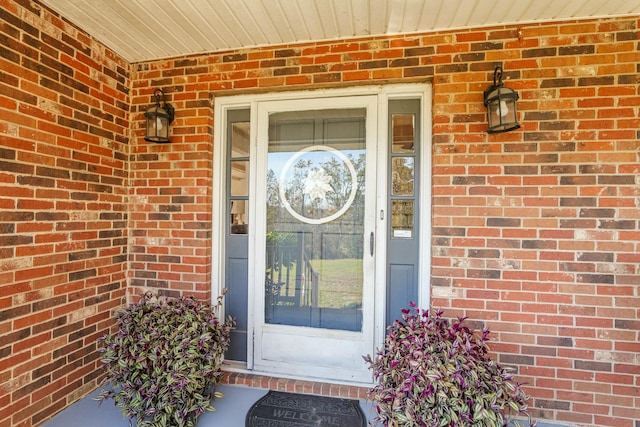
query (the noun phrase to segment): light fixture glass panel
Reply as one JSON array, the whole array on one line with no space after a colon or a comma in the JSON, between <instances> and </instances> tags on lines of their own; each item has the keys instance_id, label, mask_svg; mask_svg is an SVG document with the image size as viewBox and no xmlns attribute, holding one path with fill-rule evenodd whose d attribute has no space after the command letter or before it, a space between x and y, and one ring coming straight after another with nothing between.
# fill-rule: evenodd
<instances>
[{"instance_id":1,"label":"light fixture glass panel","mask_svg":"<svg viewBox=\"0 0 640 427\"><path fill-rule=\"evenodd\" d=\"M492 129L497 126L499 126L501 122L500 109L500 105L499 98L496 97L488 103L488 106L487 106L489 114L488 120L489 122L489 128Z\"/></svg>"},{"instance_id":2,"label":"light fixture glass panel","mask_svg":"<svg viewBox=\"0 0 640 427\"><path fill-rule=\"evenodd\" d=\"M163 117L157 117L156 124L156 128L158 137L163 139L168 137L169 124L167 118Z\"/></svg>"},{"instance_id":3,"label":"light fixture glass panel","mask_svg":"<svg viewBox=\"0 0 640 427\"><path fill-rule=\"evenodd\" d=\"M415 141L415 118L414 114L392 114L392 153L413 153L415 149L414 145Z\"/></svg>"},{"instance_id":4,"label":"light fixture glass panel","mask_svg":"<svg viewBox=\"0 0 640 427\"><path fill-rule=\"evenodd\" d=\"M495 97L487 99L489 127L489 133L495 133L504 132L519 128L520 126L517 121L517 112L516 107L517 95L507 89L500 88Z\"/></svg>"},{"instance_id":5,"label":"light fixture glass panel","mask_svg":"<svg viewBox=\"0 0 640 427\"><path fill-rule=\"evenodd\" d=\"M169 137L169 121L166 113L161 107L155 107L145 112L146 122L146 133L145 140L153 142L167 142Z\"/></svg>"},{"instance_id":6,"label":"light fixture glass panel","mask_svg":"<svg viewBox=\"0 0 640 427\"><path fill-rule=\"evenodd\" d=\"M500 105L500 115L502 118L502 122L508 124L516 123L517 122L515 102L515 98L510 97L509 98L501 100Z\"/></svg>"}]
</instances>

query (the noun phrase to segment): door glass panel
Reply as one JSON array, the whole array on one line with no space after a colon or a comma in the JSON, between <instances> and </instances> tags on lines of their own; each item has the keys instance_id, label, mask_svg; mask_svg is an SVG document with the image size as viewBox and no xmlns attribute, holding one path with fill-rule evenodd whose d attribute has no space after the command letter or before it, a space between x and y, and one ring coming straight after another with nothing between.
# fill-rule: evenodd
<instances>
[{"instance_id":1,"label":"door glass panel","mask_svg":"<svg viewBox=\"0 0 640 427\"><path fill-rule=\"evenodd\" d=\"M415 213L416 185L415 181L416 171L416 157L418 148L416 144L416 114L412 112L403 113L398 112L390 114L390 131L391 146L390 165L391 169L390 190L390 203L391 217L390 238L395 239L412 239L415 235L414 229ZM416 100L398 100L390 102L398 109L412 109L407 107L415 104ZM401 258L407 258L404 254Z\"/></svg>"},{"instance_id":2,"label":"door glass panel","mask_svg":"<svg viewBox=\"0 0 640 427\"><path fill-rule=\"evenodd\" d=\"M248 196L248 170L249 162L244 160L238 161L234 160L230 162L231 164L231 185L230 192L231 196Z\"/></svg>"},{"instance_id":3,"label":"door glass panel","mask_svg":"<svg viewBox=\"0 0 640 427\"><path fill-rule=\"evenodd\" d=\"M232 123L231 136L231 158L249 157L249 133L250 123L246 121L244 122L238 122Z\"/></svg>"},{"instance_id":4,"label":"door glass panel","mask_svg":"<svg viewBox=\"0 0 640 427\"><path fill-rule=\"evenodd\" d=\"M414 208L414 200L392 200L392 219L391 223L392 229L392 236L395 238L413 238Z\"/></svg>"},{"instance_id":5,"label":"door glass panel","mask_svg":"<svg viewBox=\"0 0 640 427\"><path fill-rule=\"evenodd\" d=\"M232 200L230 207L230 230L231 234L248 234L247 213L247 201L243 200Z\"/></svg>"},{"instance_id":6,"label":"door glass panel","mask_svg":"<svg viewBox=\"0 0 640 427\"><path fill-rule=\"evenodd\" d=\"M269 140L267 166L265 319L265 323L354 331L362 331L362 313L364 237L365 108L304 111L271 114L269 120Z\"/></svg>"},{"instance_id":7,"label":"door glass panel","mask_svg":"<svg viewBox=\"0 0 640 427\"><path fill-rule=\"evenodd\" d=\"M249 155L250 145L249 141L250 121L232 121L230 124L230 137L228 149L228 184L227 192L229 199L229 231L231 235L248 235L248 214L249 184ZM229 114L233 116L240 115L242 113L238 111Z\"/></svg>"},{"instance_id":8,"label":"door glass panel","mask_svg":"<svg viewBox=\"0 0 640 427\"><path fill-rule=\"evenodd\" d=\"M414 153L414 131L415 127L413 114L392 114L392 153Z\"/></svg>"},{"instance_id":9,"label":"door glass panel","mask_svg":"<svg viewBox=\"0 0 640 427\"><path fill-rule=\"evenodd\" d=\"M413 196L414 192L414 157L407 157L401 156L392 158L392 196Z\"/></svg>"}]
</instances>

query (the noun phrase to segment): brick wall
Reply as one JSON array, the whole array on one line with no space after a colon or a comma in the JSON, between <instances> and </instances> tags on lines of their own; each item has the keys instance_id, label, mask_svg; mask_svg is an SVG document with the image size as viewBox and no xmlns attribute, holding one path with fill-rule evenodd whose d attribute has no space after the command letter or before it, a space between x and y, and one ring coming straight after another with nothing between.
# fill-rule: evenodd
<instances>
[{"instance_id":1,"label":"brick wall","mask_svg":"<svg viewBox=\"0 0 640 427\"><path fill-rule=\"evenodd\" d=\"M150 289L172 296L182 293L187 293L207 301L211 301L211 236L213 133L213 112L207 66L200 66L196 59L180 59L158 63L134 65L132 73L133 144L131 148L130 253L131 266L129 295L133 298ZM170 144L151 144L144 141L145 127L144 112L154 104L153 92L158 88L165 89L167 101L176 108Z\"/></svg>"},{"instance_id":2,"label":"brick wall","mask_svg":"<svg viewBox=\"0 0 640 427\"><path fill-rule=\"evenodd\" d=\"M640 254L639 197L640 81L638 19L626 19L611 21L577 22L506 29L456 34L455 55L464 55L469 62L460 68L447 65L448 75L435 75L434 126L433 305L480 320L493 330L497 341L492 347L501 362L517 367L521 380L528 382L537 416L580 424L637 427L640 422L640 320ZM504 62L508 85L520 92L522 131L492 136L483 135L480 96L485 67L494 61ZM445 35L433 42L442 42L451 36Z\"/></svg>"},{"instance_id":3,"label":"brick wall","mask_svg":"<svg viewBox=\"0 0 640 427\"><path fill-rule=\"evenodd\" d=\"M530 392L536 416L584 425L638 427L640 400L640 268L639 149L640 72L639 19L569 22L244 50L138 64L130 66L50 13L26 1L0 0L3 37L0 90L0 162L0 334L0 427L34 425L96 385L95 339L109 326L109 309L123 303L126 273L131 297L147 287L171 294L183 292L210 299L213 96L219 94L415 81L433 82L433 240L432 303L450 315L466 315L494 330L494 351L501 362L514 366ZM518 91L522 130L500 135L487 135L482 93L491 82L494 66L504 64L506 85ZM162 87L177 111L171 145L150 144L143 141L143 112L151 106L153 89ZM124 263L128 238L130 268Z\"/></svg>"},{"instance_id":4,"label":"brick wall","mask_svg":"<svg viewBox=\"0 0 640 427\"><path fill-rule=\"evenodd\" d=\"M210 183L210 166L200 155L210 156L211 94L346 86L356 84L417 81L433 81L433 245L432 306L444 308L448 315L466 315L494 331L494 351L501 362L515 367L531 395L536 417L585 425L638 427L640 399L640 278L639 141L640 80L639 19L627 19L530 25L411 36L296 45L229 52L138 65L132 79L134 149L139 156L131 161L133 174L149 175L131 190L149 192L161 202L133 205L132 218L140 218L141 227L134 226L133 258L141 261L131 269L137 286L154 285L162 275L161 287L208 291L208 278L185 280L185 274L170 273L180 265L164 264L153 273L148 269L158 258L152 251L185 252L194 268L207 263L205 249L192 240L198 233L208 236L209 229L193 229L193 215L209 220L208 198L204 195L171 205L177 212L166 212L167 184L188 194L199 182ZM483 92L491 83L495 65L504 65L506 85L518 91L522 130L500 135L487 135ZM138 143L142 134L142 115L156 86L167 90L177 111L174 142L170 147ZM156 232L173 238L174 248L156 248ZM160 214L170 229L158 231L152 218ZM203 162L186 160L195 156Z\"/></svg>"},{"instance_id":5,"label":"brick wall","mask_svg":"<svg viewBox=\"0 0 640 427\"><path fill-rule=\"evenodd\" d=\"M127 166L129 121L128 117L129 65L71 26L31 1L0 0L0 25L2 42L0 46L0 426L28 427L40 423L75 400L96 388L99 374L96 339L111 325L111 309L124 303L127 260Z\"/></svg>"}]
</instances>

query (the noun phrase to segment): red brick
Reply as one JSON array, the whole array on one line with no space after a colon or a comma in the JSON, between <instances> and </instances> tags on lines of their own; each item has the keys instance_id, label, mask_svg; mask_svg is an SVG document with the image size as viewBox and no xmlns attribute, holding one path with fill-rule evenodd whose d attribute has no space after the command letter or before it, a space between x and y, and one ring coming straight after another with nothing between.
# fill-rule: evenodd
<instances>
[{"instance_id":1,"label":"red brick","mask_svg":"<svg viewBox=\"0 0 640 427\"><path fill-rule=\"evenodd\" d=\"M525 25L518 29L511 27L257 49L154 62L130 76L130 95L109 86L88 94L77 93L56 111L69 124L91 121L89 116L75 123L72 110L86 105L118 116L104 120L100 131L121 135L121 142L104 148L98 135L44 122L12 112L20 103L11 98L2 118L23 129L19 139L4 138L1 144L19 151L25 164L40 164L39 159L69 167L85 161L98 181L89 184L50 176L52 186L7 200L31 211L56 209L71 212L126 211L126 193L100 193L97 189L123 184L131 165L131 195L162 196L158 188L211 188L211 161L189 158L191 150L211 153L212 109L208 103L209 93L230 88L319 88L352 80L365 83L380 80L400 81L403 76L433 79L433 197L434 253L430 283L466 290L454 298L432 297L433 306L456 307L452 312L498 323L500 356L516 362L530 361L536 365L518 365L522 376L542 379L557 368L559 381L531 385L532 394L544 402L571 402L571 410L536 408L552 418L583 424L624 425L639 417L624 399L614 400L615 394L632 396L628 389L613 391L608 381L625 384L636 374L622 370L610 378L595 370L573 368L574 361L598 362L594 350L604 348L620 360L634 352L637 333L612 320L638 321L637 303L628 290L633 289L638 236L635 180L628 184L599 182L611 175L637 175L638 106L636 41L620 35L636 31L637 19L622 19ZM42 229L24 224L17 226L24 235L34 235L34 247L10 248L20 258L33 257L33 266L0 275L0 280L22 274L20 283L32 282L35 289L47 288L47 281L65 294L111 282L114 274L123 287L104 301L86 326L107 320L109 311L123 302L125 275L147 272L163 279L171 290L195 291L205 300L210 294L210 237L189 227L195 221L210 221L211 197L196 194L187 205L190 212L155 218L155 208L172 203L170 198L159 197L130 205L128 228L136 237L129 268L111 259L126 252L111 235L90 266L75 265L66 259L112 227L110 221L52 220ZM503 61L511 77L504 83L520 91L521 130L501 135L487 135L481 94L490 81L494 61ZM166 148L142 143L141 116L156 85L182 87L170 95L180 114L173 127L174 143ZM87 70L123 74L129 65L107 50L105 64L90 49L105 50L82 33L71 40L58 19L49 16L78 55L62 54L63 61L78 71L78 80L96 88ZM57 102L63 94L35 84L35 72L23 73L22 97ZM506 50L486 52L485 60L465 54L484 40L503 41ZM285 60L292 73L277 78L262 74L269 61ZM520 346L524 337L537 343L542 339L574 339L577 349L549 342L537 348ZM301 70L316 61L335 65L330 75L306 74ZM451 176L482 176L484 185L452 184ZM596 210L611 209L617 221L580 217ZM26 114L49 119L52 113L38 110L34 102L21 105ZM390 59L382 68L355 71L362 61ZM615 171L577 172L578 166L610 164ZM166 254L178 257L178 263L147 262L144 257ZM562 206L569 199L594 198L597 206ZM52 307L58 313L73 314L81 307L73 302ZM615 261L577 261L597 253L611 253ZM66 278L93 268L97 275L69 282ZM57 343L34 345L34 352L55 352ZM402 65L400 53L420 60L419 65ZM499 252L500 257L467 257L469 249L480 255ZM522 352L541 354L532 359L509 358ZM18 319L25 326L39 321L27 314ZM525 51L529 54L558 53L563 55L522 58ZM518 219L517 225L500 226L486 220L498 217L504 225ZM166 247L152 247L152 239L165 239ZM354 391L337 388L331 393L351 396ZM628 219L636 228L614 229ZM131 124L124 108L113 108L130 102ZM585 405L594 394L599 393L598 405ZM589 67L598 71L596 77L580 74ZM469 268L452 268L459 260L467 260ZM183 105L198 100L207 101L199 108ZM550 119L535 118L540 111L554 114ZM598 55L577 55L596 46ZM16 182L3 171L2 184ZM55 264L60 274L52 275L46 268ZM26 138L30 134L39 140L38 148ZM81 248L66 243L72 235ZM110 70L110 60L118 64L118 71ZM558 44L554 51L540 49ZM557 86L574 82L583 86ZM77 372L93 369L91 363ZM452 63L466 57L465 64ZM557 358L545 353L556 350ZM576 128L562 128L572 122ZM610 277L611 283L597 281Z\"/></svg>"}]
</instances>

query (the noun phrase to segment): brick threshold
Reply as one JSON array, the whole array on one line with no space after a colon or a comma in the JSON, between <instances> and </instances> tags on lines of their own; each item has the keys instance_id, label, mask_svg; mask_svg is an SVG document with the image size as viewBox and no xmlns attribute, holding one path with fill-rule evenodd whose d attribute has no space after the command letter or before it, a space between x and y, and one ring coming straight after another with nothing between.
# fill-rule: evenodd
<instances>
[{"instance_id":1,"label":"brick threshold","mask_svg":"<svg viewBox=\"0 0 640 427\"><path fill-rule=\"evenodd\" d=\"M286 378L242 372L237 372L225 371L221 383L229 385L240 385L255 388L260 388L277 391L332 397L367 400L369 388L361 386L329 383L305 380Z\"/></svg>"}]
</instances>

